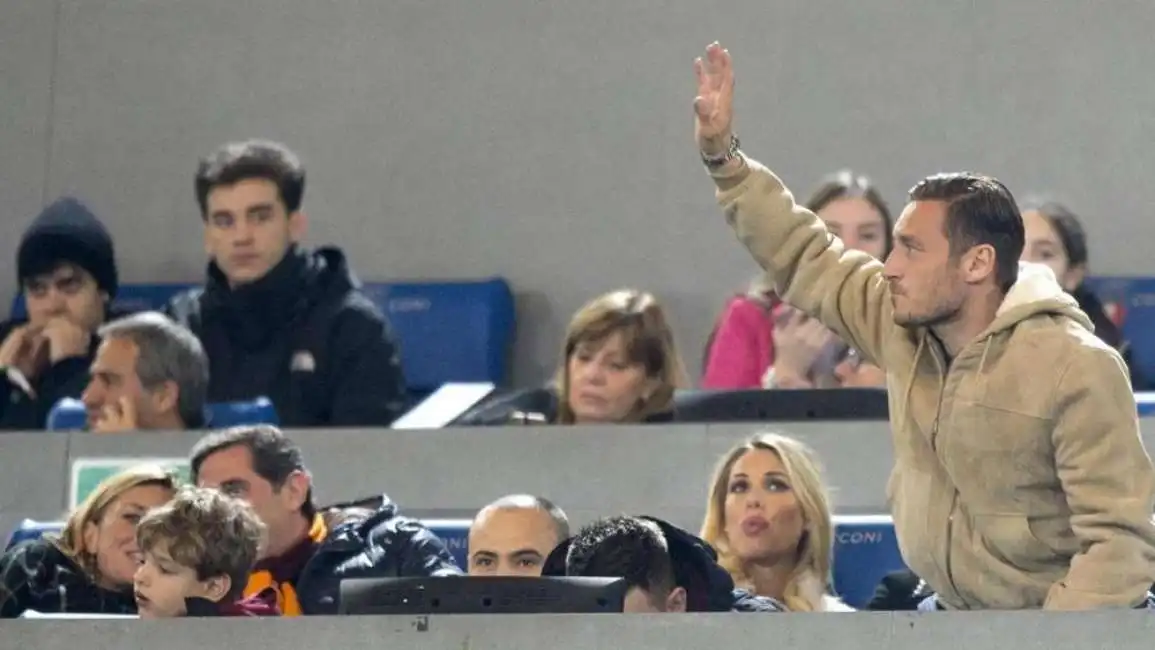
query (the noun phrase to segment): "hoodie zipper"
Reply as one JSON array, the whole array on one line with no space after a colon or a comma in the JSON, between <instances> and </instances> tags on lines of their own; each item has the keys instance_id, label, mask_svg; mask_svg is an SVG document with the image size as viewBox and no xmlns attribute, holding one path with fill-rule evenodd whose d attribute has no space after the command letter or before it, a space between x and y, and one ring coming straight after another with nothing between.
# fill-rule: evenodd
<instances>
[{"instance_id":1,"label":"hoodie zipper","mask_svg":"<svg viewBox=\"0 0 1155 650\"><path fill-rule=\"evenodd\" d=\"M944 361L940 356L940 351L937 344L932 346L931 355L934 359L939 369L939 393L937 401L935 418L932 424L931 437L931 443L932 451L937 455L937 440L939 432L945 391L951 371L950 365L944 366ZM945 577L954 595L959 595L958 590L954 583L951 567L951 557L953 534L954 512L957 495L953 489L948 509L946 527L944 569Z\"/></svg>"}]
</instances>

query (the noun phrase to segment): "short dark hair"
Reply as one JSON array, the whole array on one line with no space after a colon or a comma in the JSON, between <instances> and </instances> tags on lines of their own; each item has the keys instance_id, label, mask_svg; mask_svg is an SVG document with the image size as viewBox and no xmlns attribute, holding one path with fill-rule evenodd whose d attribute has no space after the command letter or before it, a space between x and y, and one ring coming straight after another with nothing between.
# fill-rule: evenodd
<instances>
[{"instance_id":1,"label":"short dark hair","mask_svg":"<svg viewBox=\"0 0 1155 650\"><path fill-rule=\"evenodd\" d=\"M552 520L558 540L567 540L570 536L570 529L568 517L563 510L549 499L534 495L515 494L502 497L486 506L481 510L520 509L538 509L544 511Z\"/></svg>"},{"instance_id":2,"label":"short dark hair","mask_svg":"<svg viewBox=\"0 0 1155 650\"><path fill-rule=\"evenodd\" d=\"M300 448L294 443L277 427L266 424L254 425L243 425L209 433L197 442L189 456L192 481L197 482L200 469L206 459L213 454L233 447L242 446L250 451L254 472L277 489L281 488L294 471L307 472ZM311 520L316 514L311 485L301 510L303 516Z\"/></svg>"},{"instance_id":3,"label":"short dark hair","mask_svg":"<svg viewBox=\"0 0 1155 650\"><path fill-rule=\"evenodd\" d=\"M137 525L136 532L138 547L148 553L161 544L173 561L195 571L199 581L226 575L230 578L231 586L224 600L231 601L241 596L257 558L266 528L249 505L215 490L183 486L171 501L150 511Z\"/></svg>"},{"instance_id":4,"label":"short dark hair","mask_svg":"<svg viewBox=\"0 0 1155 650\"><path fill-rule=\"evenodd\" d=\"M178 387L177 412L186 428L194 429L204 427L209 372L208 361L199 339L189 330L158 312L140 312L105 324L97 332L102 339L127 339L138 349L135 370L141 384L146 390L154 390L169 380Z\"/></svg>"},{"instance_id":5,"label":"short dark hair","mask_svg":"<svg viewBox=\"0 0 1155 650\"><path fill-rule=\"evenodd\" d=\"M676 586L673 564L667 541L660 528L652 522L637 517L617 516L599 520L581 529L571 541L566 557L566 576L623 578L630 588L636 587L649 593L654 602L663 600Z\"/></svg>"},{"instance_id":6,"label":"short dark hair","mask_svg":"<svg viewBox=\"0 0 1155 650\"><path fill-rule=\"evenodd\" d=\"M276 186L287 213L297 212L300 208L305 191L305 170L297 155L284 145L274 141L254 139L245 141L227 143L200 161L195 178L196 196L203 219L207 219L207 196L213 188L223 185L232 185L247 179L263 179L273 182Z\"/></svg>"},{"instance_id":7,"label":"short dark hair","mask_svg":"<svg viewBox=\"0 0 1155 650\"><path fill-rule=\"evenodd\" d=\"M909 191L910 201L942 200L948 204L944 228L952 256L958 256L976 245L992 245L996 255L996 279L1001 290L1006 293L1017 279L1019 260L1025 244L1025 236L1022 216L1011 192L998 180L990 176L969 172L934 174L921 181Z\"/></svg>"}]
</instances>

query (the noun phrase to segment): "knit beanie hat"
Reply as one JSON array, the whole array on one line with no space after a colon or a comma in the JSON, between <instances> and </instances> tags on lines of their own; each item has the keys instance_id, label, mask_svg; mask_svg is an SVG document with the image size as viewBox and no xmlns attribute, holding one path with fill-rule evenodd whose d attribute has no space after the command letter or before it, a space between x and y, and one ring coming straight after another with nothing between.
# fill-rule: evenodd
<instances>
[{"instance_id":1,"label":"knit beanie hat","mask_svg":"<svg viewBox=\"0 0 1155 650\"><path fill-rule=\"evenodd\" d=\"M17 253L17 278L21 288L30 278L50 272L61 263L72 263L91 274L102 291L114 298L118 288L118 276L112 239L106 228L88 207L75 198L65 196L45 208L36 218L22 236Z\"/></svg>"}]
</instances>

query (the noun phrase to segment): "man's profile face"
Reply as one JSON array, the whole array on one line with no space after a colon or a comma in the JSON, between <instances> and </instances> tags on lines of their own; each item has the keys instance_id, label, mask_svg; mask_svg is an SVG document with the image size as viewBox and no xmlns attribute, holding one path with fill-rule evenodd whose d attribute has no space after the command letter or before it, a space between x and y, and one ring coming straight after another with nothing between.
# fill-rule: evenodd
<instances>
[{"instance_id":1,"label":"man's profile face","mask_svg":"<svg viewBox=\"0 0 1155 650\"><path fill-rule=\"evenodd\" d=\"M540 576L544 561L559 542L557 528L553 520L542 508L500 508L486 509L479 513L470 529L468 543L469 554L468 574L472 576Z\"/></svg>"},{"instance_id":2,"label":"man's profile face","mask_svg":"<svg viewBox=\"0 0 1155 650\"><path fill-rule=\"evenodd\" d=\"M90 380L81 397L86 409L89 428L94 427L98 421L104 417L104 410L107 406L119 409L119 400L126 399L134 405L140 427L147 429L155 418L149 394L141 383L136 368L139 352L134 342L124 338L108 337L101 342L90 368Z\"/></svg>"},{"instance_id":3,"label":"man's profile face","mask_svg":"<svg viewBox=\"0 0 1155 650\"><path fill-rule=\"evenodd\" d=\"M286 531L292 530L292 518L299 517L305 491L294 486L292 476L281 486L275 486L254 470L252 454L246 446L239 444L216 451L204 458L197 476L197 487L217 489L231 496L248 502L268 529L269 545L283 545ZM302 486L307 490L307 479Z\"/></svg>"},{"instance_id":4,"label":"man's profile face","mask_svg":"<svg viewBox=\"0 0 1155 650\"><path fill-rule=\"evenodd\" d=\"M951 255L950 246L945 229L948 204L942 201L914 201L906 206L895 225L894 248L885 261L884 270L887 279L890 283L895 323L901 326L933 326L953 319L962 307L965 285L960 276L959 257Z\"/></svg>"}]
</instances>

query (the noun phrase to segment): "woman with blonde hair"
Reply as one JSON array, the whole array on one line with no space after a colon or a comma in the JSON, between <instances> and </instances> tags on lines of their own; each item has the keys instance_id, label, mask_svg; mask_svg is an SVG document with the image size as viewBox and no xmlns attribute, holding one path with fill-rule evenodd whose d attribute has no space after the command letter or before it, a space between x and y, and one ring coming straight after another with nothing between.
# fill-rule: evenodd
<instances>
[{"instance_id":1,"label":"woman with blonde hair","mask_svg":"<svg viewBox=\"0 0 1155 650\"><path fill-rule=\"evenodd\" d=\"M761 433L731 449L722 459L713 476L701 537L717 550L720 564L730 573L738 587L782 601L790 611L852 611L849 607L828 593L826 588L831 570L833 531L829 501L816 458L810 449L795 439L772 433Z\"/></svg>"},{"instance_id":2,"label":"woman with blonde hair","mask_svg":"<svg viewBox=\"0 0 1155 650\"><path fill-rule=\"evenodd\" d=\"M132 589L133 577L140 560L135 531L137 522L152 508L168 502L175 493L179 481L170 473L159 466L142 465L127 469L104 480L69 516L61 534L23 543L0 555L0 618L16 618L28 610L46 613L132 614L137 611Z\"/></svg>"},{"instance_id":3,"label":"woman with blonde hair","mask_svg":"<svg viewBox=\"0 0 1155 650\"><path fill-rule=\"evenodd\" d=\"M458 424L504 425L512 422L549 424L607 424L657 422L672 420L674 391L685 384L685 371L665 312L654 294L634 289L622 289L598 296L576 312L567 328L553 385L521 392L486 404L464 417Z\"/></svg>"}]
</instances>

